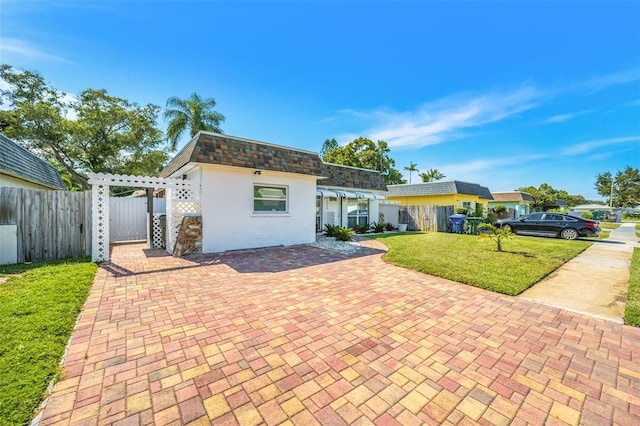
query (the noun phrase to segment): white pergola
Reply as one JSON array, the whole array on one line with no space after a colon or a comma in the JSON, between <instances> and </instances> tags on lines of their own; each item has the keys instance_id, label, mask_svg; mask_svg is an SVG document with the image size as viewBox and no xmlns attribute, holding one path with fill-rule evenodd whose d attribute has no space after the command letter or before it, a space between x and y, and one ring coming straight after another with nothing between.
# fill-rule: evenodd
<instances>
[{"instance_id":1,"label":"white pergola","mask_svg":"<svg viewBox=\"0 0 640 426\"><path fill-rule=\"evenodd\" d=\"M109 260L109 187L114 186L139 187L146 188L166 188L166 248L169 253L173 252L182 218L186 215L200 213L200 186L197 182L175 178L164 178L95 173L89 175L88 183L92 185L92 259L97 262ZM157 228L158 235L149 236L154 247L159 247L161 240L159 218L154 217L154 235Z\"/></svg>"}]
</instances>

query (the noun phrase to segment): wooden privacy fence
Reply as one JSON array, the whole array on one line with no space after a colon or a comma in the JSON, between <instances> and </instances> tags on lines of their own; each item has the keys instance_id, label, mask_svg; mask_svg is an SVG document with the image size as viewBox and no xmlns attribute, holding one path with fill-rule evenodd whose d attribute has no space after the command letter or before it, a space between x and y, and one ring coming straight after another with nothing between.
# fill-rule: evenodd
<instances>
[{"instance_id":1,"label":"wooden privacy fence","mask_svg":"<svg viewBox=\"0 0 640 426\"><path fill-rule=\"evenodd\" d=\"M422 206L399 206L399 223L403 223L407 224L407 230L414 231L422 231L447 232L449 216L454 214L454 206L443 206L426 205Z\"/></svg>"},{"instance_id":2,"label":"wooden privacy fence","mask_svg":"<svg viewBox=\"0 0 640 426\"><path fill-rule=\"evenodd\" d=\"M17 225L17 262L21 263L91 255L91 191L79 192L35 190L2 187L0 191L0 225Z\"/></svg>"}]
</instances>

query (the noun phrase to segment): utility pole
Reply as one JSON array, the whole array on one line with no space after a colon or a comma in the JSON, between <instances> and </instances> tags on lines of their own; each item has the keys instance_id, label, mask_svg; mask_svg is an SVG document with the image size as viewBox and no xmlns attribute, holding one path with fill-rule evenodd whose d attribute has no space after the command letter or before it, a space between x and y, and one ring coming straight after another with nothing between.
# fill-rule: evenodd
<instances>
[{"instance_id":1,"label":"utility pole","mask_svg":"<svg viewBox=\"0 0 640 426\"><path fill-rule=\"evenodd\" d=\"M611 178L611 184L610 201L610 209L612 209L613 200L613 196L614 184L613 175Z\"/></svg>"}]
</instances>

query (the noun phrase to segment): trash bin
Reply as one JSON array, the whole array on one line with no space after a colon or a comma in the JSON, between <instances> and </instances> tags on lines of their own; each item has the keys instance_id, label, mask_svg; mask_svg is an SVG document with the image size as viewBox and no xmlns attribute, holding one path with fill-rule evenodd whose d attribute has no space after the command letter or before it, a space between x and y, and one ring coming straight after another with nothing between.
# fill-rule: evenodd
<instances>
[{"instance_id":1,"label":"trash bin","mask_svg":"<svg viewBox=\"0 0 640 426\"><path fill-rule=\"evenodd\" d=\"M466 219L466 215L462 214L454 214L449 217L449 219L451 226L451 232L456 233L464 233L464 224Z\"/></svg>"},{"instance_id":2,"label":"trash bin","mask_svg":"<svg viewBox=\"0 0 640 426\"><path fill-rule=\"evenodd\" d=\"M481 217L469 217L468 219L467 217L468 227L468 233L474 235L478 234L478 225L484 222L484 219Z\"/></svg>"}]
</instances>

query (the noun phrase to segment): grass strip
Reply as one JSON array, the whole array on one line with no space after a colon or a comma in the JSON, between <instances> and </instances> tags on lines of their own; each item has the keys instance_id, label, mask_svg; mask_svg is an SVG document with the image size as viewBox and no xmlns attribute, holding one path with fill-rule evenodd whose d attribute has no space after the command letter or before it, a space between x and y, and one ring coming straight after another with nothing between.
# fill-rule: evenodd
<instances>
[{"instance_id":1,"label":"grass strip","mask_svg":"<svg viewBox=\"0 0 640 426\"><path fill-rule=\"evenodd\" d=\"M51 380L58 377L60 361L80 310L86 299L98 266L86 259L43 263L2 268L1 273L23 273L9 278L0 287L0 372L0 424L5 425L29 424L35 410L42 400L46 389Z\"/></svg>"},{"instance_id":2,"label":"grass strip","mask_svg":"<svg viewBox=\"0 0 640 426\"><path fill-rule=\"evenodd\" d=\"M398 266L445 278L462 283L509 295L519 294L589 247L593 243L578 240L570 241L549 238L519 237L503 242L503 252L497 252L495 243L491 241L478 241L477 237L472 235L441 233L404 233L400 234L388 234L369 237L379 240L390 249L383 259Z\"/></svg>"},{"instance_id":3,"label":"grass strip","mask_svg":"<svg viewBox=\"0 0 640 426\"><path fill-rule=\"evenodd\" d=\"M640 248L635 248L634 251L631 263L630 274L630 281L628 290L624 316L625 324L640 327Z\"/></svg>"}]
</instances>

